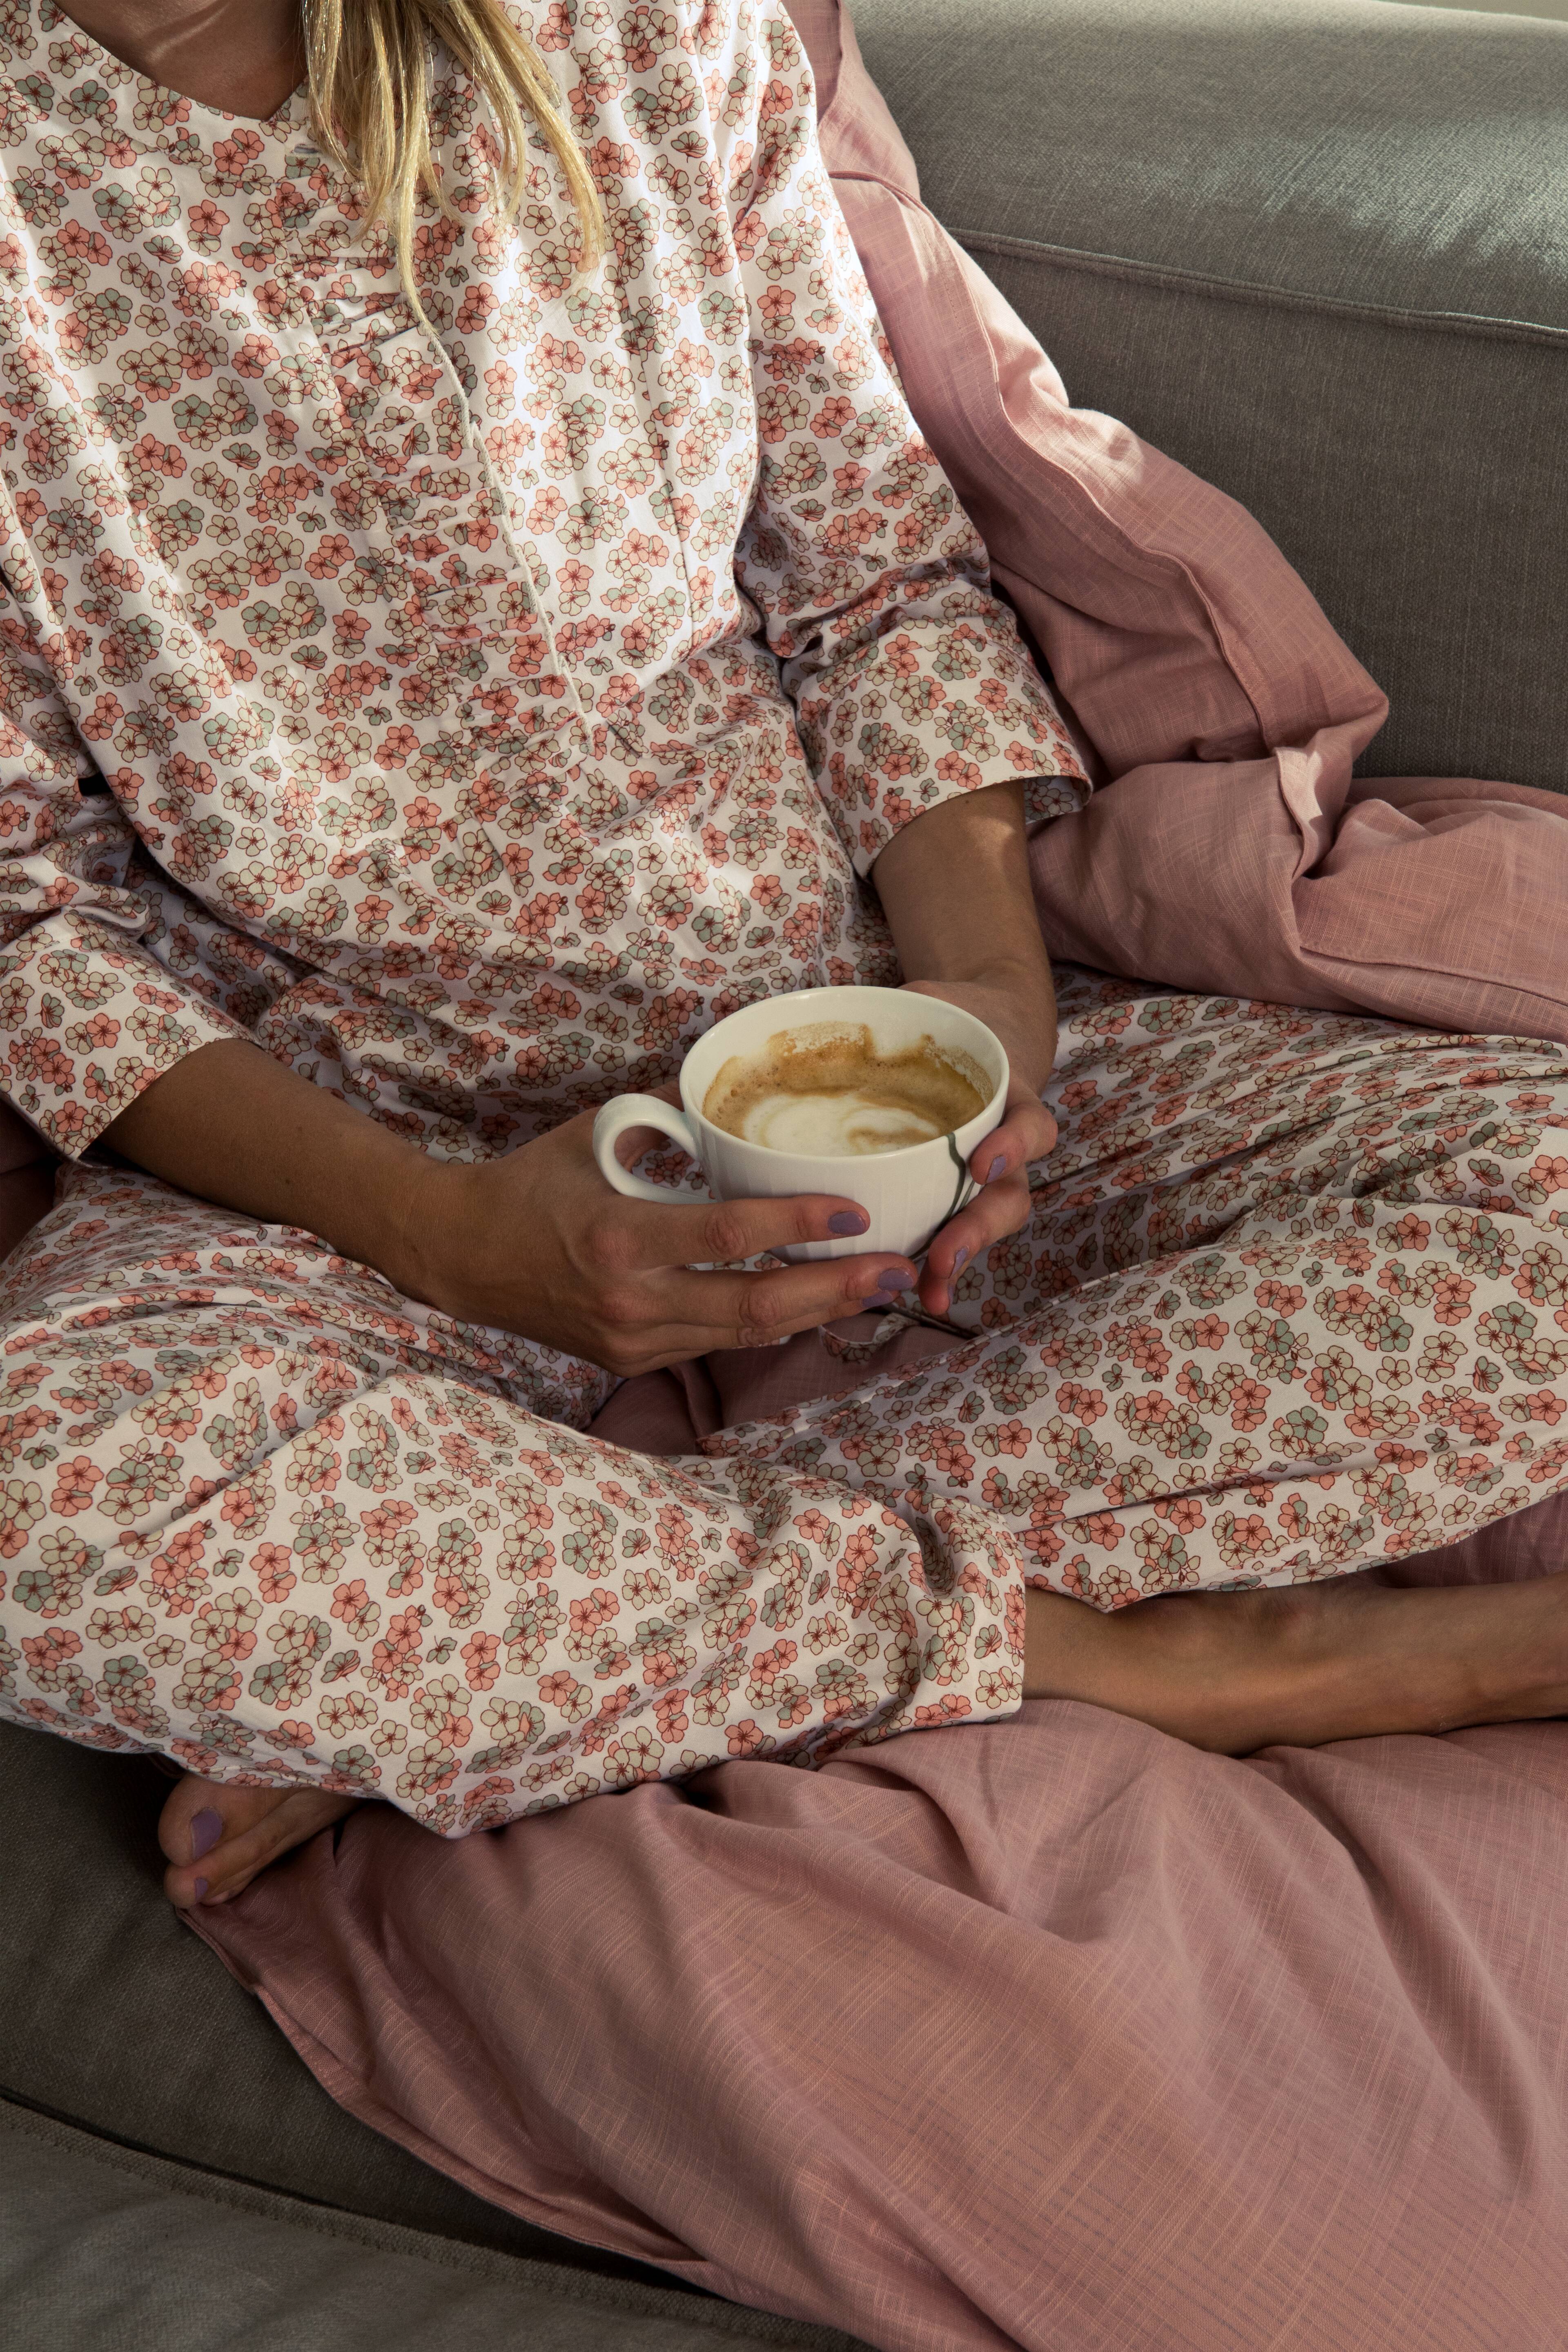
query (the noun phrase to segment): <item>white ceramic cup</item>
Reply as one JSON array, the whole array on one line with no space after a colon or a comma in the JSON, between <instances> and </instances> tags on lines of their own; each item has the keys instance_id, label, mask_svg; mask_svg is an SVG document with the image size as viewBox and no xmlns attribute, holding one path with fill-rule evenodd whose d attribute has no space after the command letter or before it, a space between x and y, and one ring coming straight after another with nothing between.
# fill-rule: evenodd
<instances>
[{"instance_id":1,"label":"white ceramic cup","mask_svg":"<svg viewBox=\"0 0 1568 2352\"><path fill-rule=\"evenodd\" d=\"M891 988L853 986L806 990L764 1000L724 1018L689 1050L679 1072L681 1108L645 1093L620 1097L600 1109L593 1130L596 1162L606 1179L622 1195L672 1205L681 1195L633 1175L616 1158L616 1142L630 1128L651 1127L679 1144L700 1165L713 1196L721 1200L829 1194L857 1201L870 1217L867 1232L851 1237L786 1245L774 1254L798 1263L885 1251L918 1256L937 1231L979 1190L967 1168L972 1152L1003 1119L1009 1083L1008 1059L999 1040L978 1018L940 999ZM701 1107L713 1080L731 1057L760 1055L774 1037L826 1023L865 1024L879 1053L897 1053L929 1036L937 1047L956 1047L984 1072L991 1087L984 1109L953 1134L877 1154L833 1155L792 1154L742 1139L708 1122Z\"/></svg>"}]
</instances>

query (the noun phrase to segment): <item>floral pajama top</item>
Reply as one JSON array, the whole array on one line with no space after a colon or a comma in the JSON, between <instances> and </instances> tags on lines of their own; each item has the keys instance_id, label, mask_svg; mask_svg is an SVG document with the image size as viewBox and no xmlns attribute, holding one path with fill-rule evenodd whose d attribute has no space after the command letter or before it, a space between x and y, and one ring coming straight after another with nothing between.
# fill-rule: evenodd
<instances>
[{"instance_id":1,"label":"floral pajama top","mask_svg":"<svg viewBox=\"0 0 1568 2352\"><path fill-rule=\"evenodd\" d=\"M470 82L452 69L438 79L433 135L453 218L426 208L416 236L422 325L353 186L323 163L299 98L259 124L206 110L121 66L44 0L0 4L0 1086L61 1152L78 1157L144 1086L207 1041L240 1033L432 1150L460 1157L507 1150L584 1107L670 1076L694 1036L740 1003L804 985L896 976L888 934L865 876L894 831L949 796L1024 776L1037 816L1077 806L1088 786L1064 726L989 579L983 548L910 415L816 147L810 68L778 0L555 0L514 10L560 87L605 199L612 247L593 273L574 274L574 209L541 141L515 228L494 215L495 142Z\"/></svg>"}]
</instances>

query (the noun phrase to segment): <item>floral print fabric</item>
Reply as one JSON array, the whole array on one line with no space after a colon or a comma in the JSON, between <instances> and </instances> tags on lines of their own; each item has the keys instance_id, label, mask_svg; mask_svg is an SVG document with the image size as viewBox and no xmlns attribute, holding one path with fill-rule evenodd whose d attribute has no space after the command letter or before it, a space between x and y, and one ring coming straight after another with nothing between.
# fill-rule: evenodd
<instances>
[{"instance_id":1,"label":"floral print fabric","mask_svg":"<svg viewBox=\"0 0 1568 2352\"><path fill-rule=\"evenodd\" d=\"M989 582L984 550L910 416L817 150L809 68L785 14L770 0L552 0L515 10L559 85L605 198L612 250L593 273L573 275L575 213L541 142L517 225L497 224L494 143L470 83L446 70L434 104L435 151L456 215L425 214L416 238L422 325L357 195L313 148L300 100L258 125L201 108L121 66L44 0L0 0L0 1030L8 1097L67 1155L79 1155L140 1090L195 1046L239 1031L434 1150L468 1157L513 1147L581 1108L671 1076L693 1037L742 1003L803 985L896 976L885 924L862 877L892 832L945 797L1021 775L1040 816L1077 805L1088 787L1059 716Z\"/></svg>"},{"instance_id":2,"label":"floral print fabric","mask_svg":"<svg viewBox=\"0 0 1568 2352\"><path fill-rule=\"evenodd\" d=\"M517 12L559 80L607 199L614 251L590 278L572 275L572 212L541 150L515 231L493 219L493 146L461 77L442 80L435 127L457 217L420 224L421 323L293 104L268 125L219 118L121 68L43 0L0 0L1 569L0 1024L10 1098L73 1158L162 1070L208 1038L243 1034L432 1150L469 1156L513 1148L581 1107L671 1075L690 1038L740 1003L815 982L898 976L867 872L890 833L946 796L1019 774L1039 816L1079 804L1082 772L960 509L910 418L816 150L809 75L788 20L766 0L559 0ZM0 1274L0 1708L93 1745L159 1750L203 1774L379 1794L447 1835L739 1754L813 1764L847 1743L1008 1713L1018 1703L1027 1580L1113 1608L1153 1591L1327 1575L1427 1546L1537 1499L1568 1479L1568 1070L1559 1051L1067 977L1054 1108L1063 1126L1029 1227L963 1271L951 1350L669 1462L615 1450L584 1433L608 1378L549 1349L445 1321L306 1234L236 1217L134 1173L79 1160L55 1210Z\"/></svg>"},{"instance_id":3,"label":"floral print fabric","mask_svg":"<svg viewBox=\"0 0 1568 2352\"><path fill-rule=\"evenodd\" d=\"M142 1176L83 1164L1 1276L0 1709L100 1747L155 1748L215 1779L298 1780L384 1797L447 1835L737 1755L814 1764L845 1745L1009 1714L1020 1698L1025 1584L1038 1581L1109 1609L1172 1590L1302 1581L1434 1547L1568 1486L1568 1056L1552 1045L1436 1035L1388 1023L1163 992L1072 971L1062 974L1062 1055L1047 1097L1062 1127L1027 1233L996 1244L959 1286L974 1336L941 1356L667 1461L617 1450L531 1411L538 1360L521 1341L447 1323L303 1234L235 1219Z\"/></svg>"},{"instance_id":4,"label":"floral print fabric","mask_svg":"<svg viewBox=\"0 0 1568 2352\"><path fill-rule=\"evenodd\" d=\"M890 1375L853 1398L720 1434L717 1452L869 1482L916 1511L967 1498L1005 1518L1025 1550L1028 1577L1108 1608L1172 1590L1308 1580L1441 1546L1568 1485L1568 1055L1560 1045L1441 1035L1389 1022L1168 992L1068 969L1060 973L1061 1047L1047 1099L1061 1124L1058 1147L1037 1172L1033 1223L960 1275L953 1314L984 1337L952 1355Z\"/></svg>"}]
</instances>

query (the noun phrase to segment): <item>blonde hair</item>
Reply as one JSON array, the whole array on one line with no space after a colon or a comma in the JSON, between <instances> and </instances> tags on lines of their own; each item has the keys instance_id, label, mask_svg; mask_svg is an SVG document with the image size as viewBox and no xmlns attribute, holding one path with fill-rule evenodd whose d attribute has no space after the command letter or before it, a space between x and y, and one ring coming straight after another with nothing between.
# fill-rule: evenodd
<instances>
[{"instance_id":1,"label":"blonde hair","mask_svg":"<svg viewBox=\"0 0 1568 2352\"><path fill-rule=\"evenodd\" d=\"M328 160L354 174L365 188L368 223L385 223L405 290L423 319L413 266L416 205L423 192L447 219L457 216L431 151L432 44L437 40L488 101L501 144L498 190L503 217L513 217L525 194L529 124L536 124L559 163L579 215L582 267L593 266L605 247L604 216L597 188L548 72L500 0L304 0L303 16L313 129Z\"/></svg>"}]
</instances>

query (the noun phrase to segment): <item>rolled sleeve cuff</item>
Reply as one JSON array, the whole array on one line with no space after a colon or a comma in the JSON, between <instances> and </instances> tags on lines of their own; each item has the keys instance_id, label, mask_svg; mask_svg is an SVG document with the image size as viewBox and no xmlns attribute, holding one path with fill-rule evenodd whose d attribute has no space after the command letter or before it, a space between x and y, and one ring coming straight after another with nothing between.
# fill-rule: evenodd
<instances>
[{"instance_id":1,"label":"rolled sleeve cuff","mask_svg":"<svg viewBox=\"0 0 1568 2352\"><path fill-rule=\"evenodd\" d=\"M244 1029L155 962L147 950L108 924L62 914L49 918L0 951L0 1092L64 1157L79 1158L141 1093L187 1055L212 1042L246 1035Z\"/></svg>"},{"instance_id":2,"label":"rolled sleeve cuff","mask_svg":"<svg viewBox=\"0 0 1568 2352\"><path fill-rule=\"evenodd\" d=\"M831 672L805 688L798 703L802 735L826 801L858 874L867 877L884 846L903 826L947 800L1005 782L1025 781L1026 817L1031 824L1082 807L1092 789L1067 726L1016 635L971 621L931 634L903 629L879 641L874 660L853 681L857 724L850 741L838 740Z\"/></svg>"}]
</instances>

